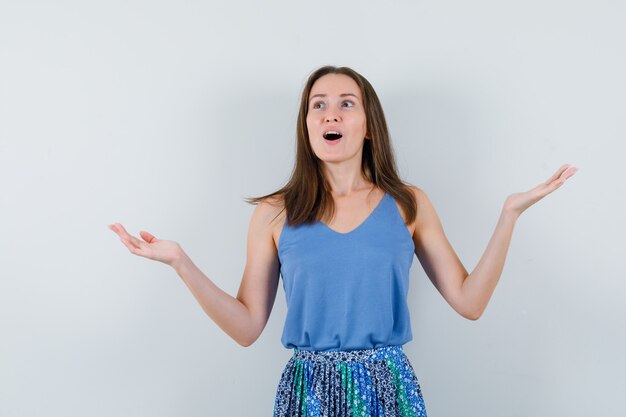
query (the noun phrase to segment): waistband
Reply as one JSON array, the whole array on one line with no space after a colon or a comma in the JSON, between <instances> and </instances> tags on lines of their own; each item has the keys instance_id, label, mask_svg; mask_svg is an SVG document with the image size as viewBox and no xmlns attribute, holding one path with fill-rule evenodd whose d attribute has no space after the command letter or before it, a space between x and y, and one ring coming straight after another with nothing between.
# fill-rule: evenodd
<instances>
[{"instance_id":1,"label":"waistband","mask_svg":"<svg viewBox=\"0 0 626 417\"><path fill-rule=\"evenodd\" d=\"M389 358L396 359L405 355L402 344L393 346L387 346L369 349L344 351L314 351L294 349L293 359L312 361L317 363L324 362L351 362L349 361L362 362L384 360Z\"/></svg>"}]
</instances>

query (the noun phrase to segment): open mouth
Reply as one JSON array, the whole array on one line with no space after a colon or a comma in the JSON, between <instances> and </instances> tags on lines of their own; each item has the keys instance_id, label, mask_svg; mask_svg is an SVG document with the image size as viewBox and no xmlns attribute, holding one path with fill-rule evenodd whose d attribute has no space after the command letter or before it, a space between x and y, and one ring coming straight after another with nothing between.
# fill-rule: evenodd
<instances>
[{"instance_id":1,"label":"open mouth","mask_svg":"<svg viewBox=\"0 0 626 417\"><path fill-rule=\"evenodd\" d=\"M324 139L332 141L340 139L342 136L342 134L338 132L330 131L323 134Z\"/></svg>"}]
</instances>

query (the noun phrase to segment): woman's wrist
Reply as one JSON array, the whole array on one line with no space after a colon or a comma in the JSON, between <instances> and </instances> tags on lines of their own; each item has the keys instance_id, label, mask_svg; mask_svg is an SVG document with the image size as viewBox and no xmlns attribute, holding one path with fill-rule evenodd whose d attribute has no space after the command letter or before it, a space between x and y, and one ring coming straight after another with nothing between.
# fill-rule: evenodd
<instances>
[{"instance_id":1,"label":"woman's wrist","mask_svg":"<svg viewBox=\"0 0 626 417\"><path fill-rule=\"evenodd\" d=\"M170 264L170 266L178 272L179 270L187 264L191 262L191 260L184 251L180 247L179 251L175 257Z\"/></svg>"},{"instance_id":2,"label":"woman's wrist","mask_svg":"<svg viewBox=\"0 0 626 417\"><path fill-rule=\"evenodd\" d=\"M501 213L501 217L512 220L514 222L518 219L521 214L521 213L514 209L504 206Z\"/></svg>"}]
</instances>

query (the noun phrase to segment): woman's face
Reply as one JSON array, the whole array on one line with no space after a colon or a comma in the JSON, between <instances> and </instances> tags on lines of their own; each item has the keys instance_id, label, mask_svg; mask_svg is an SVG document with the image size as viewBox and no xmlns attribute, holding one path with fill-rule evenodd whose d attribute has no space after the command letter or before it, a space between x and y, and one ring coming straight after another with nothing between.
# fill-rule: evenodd
<instances>
[{"instance_id":1,"label":"woman's face","mask_svg":"<svg viewBox=\"0 0 626 417\"><path fill-rule=\"evenodd\" d=\"M351 77L341 74L327 74L315 81L309 94L308 111L306 121L310 144L317 157L326 162L340 162L355 158L357 158L360 165L363 145L367 130L365 111L360 90L357 84ZM341 135L329 135L328 132L336 132Z\"/></svg>"}]
</instances>

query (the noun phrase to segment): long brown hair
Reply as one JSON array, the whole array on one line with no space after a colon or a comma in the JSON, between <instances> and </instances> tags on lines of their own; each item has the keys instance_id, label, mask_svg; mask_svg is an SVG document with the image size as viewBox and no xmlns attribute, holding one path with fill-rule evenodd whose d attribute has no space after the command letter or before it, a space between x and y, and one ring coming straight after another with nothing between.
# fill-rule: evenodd
<instances>
[{"instance_id":1,"label":"long brown hair","mask_svg":"<svg viewBox=\"0 0 626 417\"><path fill-rule=\"evenodd\" d=\"M244 198L247 203L256 204L269 197L283 197L284 207L287 211L286 222L291 226L314 222L320 219L327 213L329 218L333 218L335 208L329 185L322 171L320 161L314 153L310 144L306 122L308 111L308 101L310 92L315 81L326 74L343 74L351 77L359 86L363 99L366 118L368 140L364 140L361 169L365 178L395 198L400 204L407 218L407 225L414 219L417 211L417 203L407 183L401 180L398 174L387 126L382 107L375 91L366 78L349 67L339 67L327 65L319 68L310 74L302 93L300 108L297 121L296 143L296 158L290 179L284 187L266 196Z\"/></svg>"}]
</instances>

